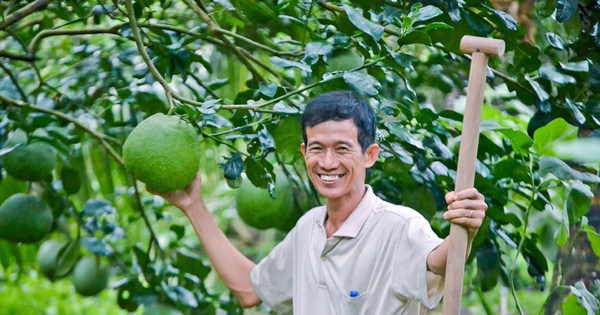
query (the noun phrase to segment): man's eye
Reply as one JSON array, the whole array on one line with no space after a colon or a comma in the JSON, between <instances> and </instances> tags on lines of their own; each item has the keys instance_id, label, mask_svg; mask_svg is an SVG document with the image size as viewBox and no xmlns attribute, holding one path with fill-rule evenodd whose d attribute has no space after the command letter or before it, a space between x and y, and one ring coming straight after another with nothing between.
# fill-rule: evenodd
<instances>
[{"instance_id":1,"label":"man's eye","mask_svg":"<svg viewBox=\"0 0 600 315\"><path fill-rule=\"evenodd\" d=\"M338 147L336 150L339 152L347 152L349 149L346 147Z\"/></svg>"}]
</instances>

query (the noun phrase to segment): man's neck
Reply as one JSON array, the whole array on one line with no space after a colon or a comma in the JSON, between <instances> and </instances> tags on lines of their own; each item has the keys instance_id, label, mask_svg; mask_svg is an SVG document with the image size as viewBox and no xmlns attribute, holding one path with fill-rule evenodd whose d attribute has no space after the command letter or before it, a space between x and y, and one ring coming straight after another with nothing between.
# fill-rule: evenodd
<instances>
[{"instance_id":1,"label":"man's neck","mask_svg":"<svg viewBox=\"0 0 600 315\"><path fill-rule=\"evenodd\" d=\"M333 200L327 200L326 203L327 215L325 221L325 227L327 238L331 237L343 224L356 208L361 201L365 195L367 191L367 187L363 185L364 191L360 194L354 194L352 198L341 198Z\"/></svg>"}]
</instances>

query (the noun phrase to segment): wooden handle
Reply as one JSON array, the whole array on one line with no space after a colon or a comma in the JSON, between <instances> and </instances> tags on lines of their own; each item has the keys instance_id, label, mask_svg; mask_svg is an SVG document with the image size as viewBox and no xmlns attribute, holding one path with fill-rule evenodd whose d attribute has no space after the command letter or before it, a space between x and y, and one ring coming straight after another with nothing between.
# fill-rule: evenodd
<instances>
[{"instance_id":1,"label":"wooden handle","mask_svg":"<svg viewBox=\"0 0 600 315\"><path fill-rule=\"evenodd\" d=\"M471 66L467 90L466 102L458 161L455 191L460 191L474 186L475 170L477 159L477 151L479 136L479 131L486 78L487 63L488 57L484 52L474 52L472 57ZM443 315L456 315L460 314L461 299L468 238L468 230L461 225L451 224L449 250L447 259L443 306Z\"/></svg>"},{"instance_id":2,"label":"wooden handle","mask_svg":"<svg viewBox=\"0 0 600 315\"><path fill-rule=\"evenodd\" d=\"M460 46L461 51L469 53L478 52L484 53L488 56L494 56L499 57L503 56L505 48L505 43L503 40L488 38L479 37L466 35L461 39Z\"/></svg>"}]
</instances>

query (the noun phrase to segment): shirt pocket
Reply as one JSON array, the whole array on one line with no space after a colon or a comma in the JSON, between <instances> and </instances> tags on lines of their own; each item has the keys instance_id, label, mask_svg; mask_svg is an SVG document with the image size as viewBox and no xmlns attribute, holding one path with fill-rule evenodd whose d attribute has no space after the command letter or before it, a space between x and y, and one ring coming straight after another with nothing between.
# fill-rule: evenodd
<instances>
[{"instance_id":1,"label":"shirt pocket","mask_svg":"<svg viewBox=\"0 0 600 315\"><path fill-rule=\"evenodd\" d=\"M347 291L343 291L343 296L341 308L341 314L346 315L368 315L369 305L369 292Z\"/></svg>"}]
</instances>

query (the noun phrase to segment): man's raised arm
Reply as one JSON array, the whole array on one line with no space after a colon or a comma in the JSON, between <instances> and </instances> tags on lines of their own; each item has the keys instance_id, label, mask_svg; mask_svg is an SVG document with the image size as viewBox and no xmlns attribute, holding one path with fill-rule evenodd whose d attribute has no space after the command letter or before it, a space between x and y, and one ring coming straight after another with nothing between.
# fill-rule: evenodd
<instances>
[{"instance_id":1,"label":"man's raised arm","mask_svg":"<svg viewBox=\"0 0 600 315\"><path fill-rule=\"evenodd\" d=\"M250 273L255 264L241 253L229 240L216 223L210 214L203 200L201 192L201 177L199 172L194 180L186 188L173 192L165 193L149 192L162 196L170 203L183 211L191 222L197 235L215 270L223 282L236 297L244 308L255 306L262 303L253 287L250 280Z\"/></svg>"}]
</instances>

